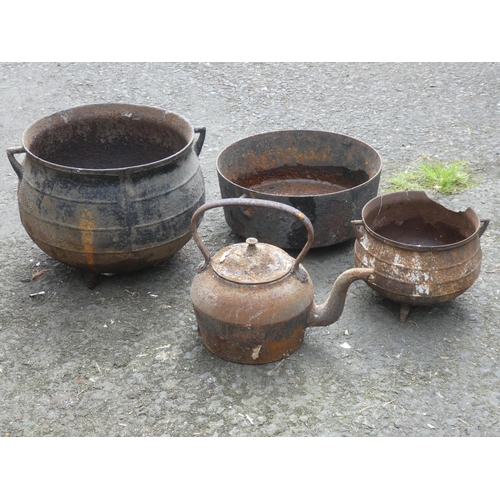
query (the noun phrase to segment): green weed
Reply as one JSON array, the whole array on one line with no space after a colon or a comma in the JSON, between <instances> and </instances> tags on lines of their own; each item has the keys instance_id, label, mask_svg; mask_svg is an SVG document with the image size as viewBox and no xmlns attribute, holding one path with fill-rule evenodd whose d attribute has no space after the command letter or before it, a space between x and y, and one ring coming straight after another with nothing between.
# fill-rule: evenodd
<instances>
[{"instance_id":1,"label":"green weed","mask_svg":"<svg viewBox=\"0 0 500 500\"><path fill-rule=\"evenodd\" d=\"M454 194L474 185L471 174L468 170L465 162L456 161L449 163L427 162L421 163L415 168L397 174L387 180L387 191L425 190L447 194Z\"/></svg>"}]
</instances>

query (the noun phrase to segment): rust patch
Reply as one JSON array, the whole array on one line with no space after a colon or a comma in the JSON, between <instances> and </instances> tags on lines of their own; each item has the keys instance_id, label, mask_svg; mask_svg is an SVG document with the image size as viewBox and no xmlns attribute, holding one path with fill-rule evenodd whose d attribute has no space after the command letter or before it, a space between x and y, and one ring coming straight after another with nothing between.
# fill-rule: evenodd
<instances>
[{"instance_id":1,"label":"rust patch","mask_svg":"<svg viewBox=\"0 0 500 500\"><path fill-rule=\"evenodd\" d=\"M215 355L227 361L243 364L265 364L281 360L296 351L301 345L304 338L307 310L285 321L261 326L249 325L240 325L223 321L211 317L194 307L201 339L206 348Z\"/></svg>"},{"instance_id":2,"label":"rust patch","mask_svg":"<svg viewBox=\"0 0 500 500\"><path fill-rule=\"evenodd\" d=\"M294 165L285 165L248 172L240 178L233 182L243 187L262 193L281 196L310 196L336 193L363 184L369 180L369 174L363 170L355 170L339 166L309 166L300 164Z\"/></svg>"},{"instance_id":3,"label":"rust patch","mask_svg":"<svg viewBox=\"0 0 500 500\"><path fill-rule=\"evenodd\" d=\"M94 257L94 239L93 232L95 228L95 224L92 213L88 210L84 210L79 224L79 228L81 231L81 240L83 248L85 259L87 263L91 268L95 266Z\"/></svg>"}]
</instances>

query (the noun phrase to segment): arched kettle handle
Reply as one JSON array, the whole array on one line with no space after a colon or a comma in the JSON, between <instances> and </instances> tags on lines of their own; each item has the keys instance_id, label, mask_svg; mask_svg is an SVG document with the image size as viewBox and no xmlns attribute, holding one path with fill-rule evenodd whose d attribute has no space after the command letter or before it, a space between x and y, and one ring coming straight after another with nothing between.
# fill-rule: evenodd
<instances>
[{"instance_id":1,"label":"arched kettle handle","mask_svg":"<svg viewBox=\"0 0 500 500\"><path fill-rule=\"evenodd\" d=\"M21 181L23 174L23 167L17 160L14 155L23 153L27 153L24 147L20 146L21 147L13 147L7 148L7 155L10 162L14 170L18 176Z\"/></svg>"},{"instance_id":2,"label":"arched kettle handle","mask_svg":"<svg viewBox=\"0 0 500 500\"><path fill-rule=\"evenodd\" d=\"M202 213L210 209L227 206L241 206L267 208L279 210L289 214L300 220L306 228L308 233L308 238L305 245L295 260L293 270L302 280L304 277L298 268L301 262L313 244L314 236L314 230L311 222L305 214L293 207L280 203L274 201L250 198L227 198L207 203L198 208L193 215L191 221L190 228L193 239L199 248L205 258L205 263L197 270L201 273L209 264L211 259L211 255L199 234L197 230L198 220Z\"/></svg>"},{"instance_id":3,"label":"arched kettle handle","mask_svg":"<svg viewBox=\"0 0 500 500\"><path fill-rule=\"evenodd\" d=\"M480 238L484 233L490 221L490 219L480 219L480 223L483 224L479 227L478 234Z\"/></svg>"}]
</instances>

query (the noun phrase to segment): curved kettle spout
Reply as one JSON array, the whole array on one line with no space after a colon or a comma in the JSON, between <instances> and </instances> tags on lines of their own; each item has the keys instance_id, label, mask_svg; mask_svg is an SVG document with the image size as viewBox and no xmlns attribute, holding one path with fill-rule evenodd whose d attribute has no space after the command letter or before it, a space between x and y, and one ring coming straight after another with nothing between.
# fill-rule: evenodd
<instances>
[{"instance_id":1,"label":"curved kettle spout","mask_svg":"<svg viewBox=\"0 0 500 500\"><path fill-rule=\"evenodd\" d=\"M307 320L307 327L312 326L327 326L336 322L340 317L343 311L345 303L347 291L350 285L355 281L361 279L368 279L374 273L374 269L368 268L353 268L342 273L337 279L333 285L327 300L322 304L318 305L314 302Z\"/></svg>"}]
</instances>

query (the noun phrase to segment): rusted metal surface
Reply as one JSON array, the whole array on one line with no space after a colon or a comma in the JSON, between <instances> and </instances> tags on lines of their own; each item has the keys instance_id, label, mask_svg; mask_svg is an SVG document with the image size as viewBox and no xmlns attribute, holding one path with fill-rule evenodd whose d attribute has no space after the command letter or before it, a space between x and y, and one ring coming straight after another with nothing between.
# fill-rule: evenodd
<instances>
[{"instance_id":1,"label":"rusted metal surface","mask_svg":"<svg viewBox=\"0 0 500 500\"><path fill-rule=\"evenodd\" d=\"M213 202L207 203L196 210L191 220L190 228L193 239L202 253L205 259L202 269L207 267L211 261L211 257L209 252L197 231L197 227L199 223L199 219L205 211L218 207L222 207L227 208L239 206L250 210L258 208L268 211L278 211L284 214L294 217L297 222L302 225L307 237L302 249L294 261L293 268L293 272L300 277L305 277L302 276L300 264L312 245L314 240L314 229L310 220L299 210L284 204L267 200L236 198L228 198ZM250 237L255 238L252 234Z\"/></svg>"},{"instance_id":2,"label":"rusted metal surface","mask_svg":"<svg viewBox=\"0 0 500 500\"><path fill-rule=\"evenodd\" d=\"M352 269L345 272L337 279L326 302L319 306L315 305L313 286L306 270L300 263L312 244L314 234L311 222L299 211L289 206L270 201L246 199L225 199L203 205L194 214L191 223L192 236L206 259L199 267L191 287L191 297L202 341L211 352L226 360L246 364L261 364L279 360L295 351L302 343L307 326L323 326L335 322L342 313L348 288L355 279L368 279L372 269ZM296 260L277 247L249 238L246 243L238 244L219 250L212 258L197 231L198 219L207 209L234 205L278 210L292 215L305 226L309 236L308 240Z\"/></svg>"},{"instance_id":3,"label":"rusted metal surface","mask_svg":"<svg viewBox=\"0 0 500 500\"><path fill-rule=\"evenodd\" d=\"M215 273L210 265L205 271L196 275L191 286L191 297L198 324L199 333L204 344L211 352L226 360L247 364L261 364L279 360L295 351L301 345L305 330L306 321L313 299L313 289L310 279L302 281L290 274L274 282L256 285L241 284L225 280Z\"/></svg>"},{"instance_id":4,"label":"rusted metal surface","mask_svg":"<svg viewBox=\"0 0 500 500\"><path fill-rule=\"evenodd\" d=\"M259 243L257 239L253 238L248 238L244 244L236 244L221 250L214 255L211 262L212 270L222 278L234 282L245 284L257 284L275 281L285 276L292 270L293 264L288 254L277 247L266 244Z\"/></svg>"},{"instance_id":5,"label":"rusted metal surface","mask_svg":"<svg viewBox=\"0 0 500 500\"><path fill-rule=\"evenodd\" d=\"M312 222L315 234L312 247L322 247L345 241L354 237L350 221L359 218L364 204L377 195L383 161L373 148L359 140L344 135L320 131L292 130L273 132L255 135L236 142L222 151L217 160L217 170L222 198L246 197L280 202L302 211ZM307 234L303 226L287 216L257 207L253 208L230 206L224 208L226 221L235 233L244 238L254 236L260 241L286 248L302 248L307 240Z\"/></svg>"},{"instance_id":6,"label":"rusted metal surface","mask_svg":"<svg viewBox=\"0 0 500 500\"><path fill-rule=\"evenodd\" d=\"M336 322L340 317L343 311L348 289L353 282L357 280L364 280L368 282L372 277L373 269L358 267L357 268L349 269L345 271L338 277L333 285L327 298L322 304L313 303L307 321L307 326L327 326Z\"/></svg>"},{"instance_id":7,"label":"rusted metal surface","mask_svg":"<svg viewBox=\"0 0 500 500\"><path fill-rule=\"evenodd\" d=\"M152 266L168 258L185 245L190 238L189 224L194 211L205 202L204 182L198 160L206 132L204 128L194 128L181 116L158 108L120 104L102 104L72 108L41 119L30 125L23 134L21 147L7 149L8 157L19 178L18 198L21 221L32 240L50 256L68 265L94 274L130 272ZM20 163L15 156L25 152L25 159Z\"/></svg>"},{"instance_id":8,"label":"rusted metal surface","mask_svg":"<svg viewBox=\"0 0 500 500\"><path fill-rule=\"evenodd\" d=\"M362 212L362 220L356 220L352 222L356 237L354 252L355 266L374 268L373 278L366 283L385 297L401 304L400 321L406 321L411 306L436 304L454 299L466 291L474 282L480 273L482 254L479 240L490 220L480 220L476 213L470 208L463 212L454 212L432 200L422 191L407 191L380 196L367 203Z\"/></svg>"}]
</instances>

